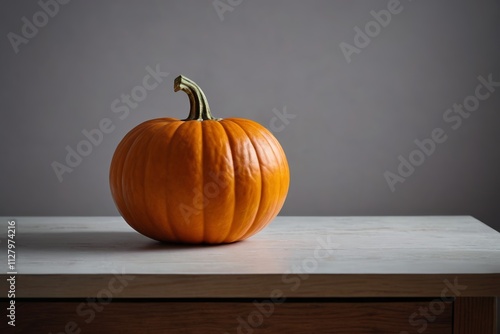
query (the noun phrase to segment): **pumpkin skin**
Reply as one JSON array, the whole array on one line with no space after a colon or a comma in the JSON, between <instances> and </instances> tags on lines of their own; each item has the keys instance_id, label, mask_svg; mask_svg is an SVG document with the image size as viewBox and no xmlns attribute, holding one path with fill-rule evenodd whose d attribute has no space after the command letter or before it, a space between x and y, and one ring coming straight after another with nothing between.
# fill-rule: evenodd
<instances>
[{"instance_id":1,"label":"pumpkin skin","mask_svg":"<svg viewBox=\"0 0 500 334\"><path fill-rule=\"evenodd\" d=\"M176 91L180 89L187 91L191 102L190 118L183 120L171 118L160 118L147 121L137 126L128 133L119 144L113 156L110 168L110 186L113 198L120 213L128 224L138 232L153 239L166 242L219 244L233 242L245 239L260 231L274 219L283 206L289 187L290 173L285 153L276 138L264 127L253 121L239 118L215 119L211 115L203 93L191 80L181 76L176 79ZM178 86L187 80L189 88ZM203 103L207 105L208 113L203 111Z\"/></svg>"}]
</instances>

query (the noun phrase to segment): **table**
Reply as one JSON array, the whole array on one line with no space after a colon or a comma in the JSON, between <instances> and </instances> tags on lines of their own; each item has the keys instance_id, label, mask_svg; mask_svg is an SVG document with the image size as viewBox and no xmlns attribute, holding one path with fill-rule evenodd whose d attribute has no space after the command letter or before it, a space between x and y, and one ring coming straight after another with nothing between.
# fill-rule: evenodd
<instances>
[{"instance_id":1,"label":"table","mask_svg":"<svg viewBox=\"0 0 500 334\"><path fill-rule=\"evenodd\" d=\"M392 217L278 217L262 232L245 241L219 246L162 244L138 234L119 217L16 217L15 252L15 300L16 332L27 333L321 333L362 333L491 334L496 332L496 297L500 296L500 233L469 216L422 216ZM4 297L9 289L7 260L5 256L0 265L0 280ZM8 217L2 217L1 245L6 253ZM2 333L12 330L3 315L0 327ZM10 299L3 297L1 308L5 311Z\"/></svg>"}]
</instances>

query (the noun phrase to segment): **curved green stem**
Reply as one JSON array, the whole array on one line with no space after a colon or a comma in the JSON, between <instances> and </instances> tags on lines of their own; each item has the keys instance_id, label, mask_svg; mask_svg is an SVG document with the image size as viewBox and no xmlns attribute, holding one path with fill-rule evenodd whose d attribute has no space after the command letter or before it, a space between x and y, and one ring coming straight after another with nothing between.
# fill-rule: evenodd
<instances>
[{"instance_id":1,"label":"curved green stem","mask_svg":"<svg viewBox=\"0 0 500 334\"><path fill-rule=\"evenodd\" d=\"M176 92L180 90L184 91L188 95L190 103L190 111L189 116L182 121L195 120L201 121L206 120L221 120L214 117L211 113L209 105L205 95L199 86L193 81L181 75L175 79L174 84L174 91Z\"/></svg>"}]
</instances>

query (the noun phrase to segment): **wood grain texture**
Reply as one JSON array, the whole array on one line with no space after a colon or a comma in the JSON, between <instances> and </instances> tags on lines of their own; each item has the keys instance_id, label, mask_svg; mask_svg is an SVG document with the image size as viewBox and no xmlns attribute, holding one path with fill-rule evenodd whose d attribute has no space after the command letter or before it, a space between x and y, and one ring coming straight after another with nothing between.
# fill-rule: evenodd
<instances>
[{"instance_id":1,"label":"wood grain texture","mask_svg":"<svg viewBox=\"0 0 500 334\"><path fill-rule=\"evenodd\" d=\"M178 302L122 302L118 300L106 305L97 305L96 311L84 302L20 302L18 309L19 316L17 330L21 333L61 333L70 321L73 333L80 329L85 333L167 333L171 334L184 333L197 334L218 333L222 334L233 333L252 333L256 334L273 333L292 333L301 334L320 333L367 334L371 333L400 334L402 330L412 334L425 327L425 334L452 334L452 304L447 304L443 310L430 321L418 313L420 309L429 307L429 301L345 303L325 302L287 302L280 304L263 304L260 300L255 303L249 302L196 302L192 303Z\"/></svg>"},{"instance_id":2,"label":"wood grain texture","mask_svg":"<svg viewBox=\"0 0 500 334\"><path fill-rule=\"evenodd\" d=\"M121 273L135 277L119 294L123 297L265 297L275 288L282 289L290 297L323 297L438 296L445 286L446 280L468 286L459 296L500 296L500 234L472 217L427 217L279 217L267 228L255 236L242 242L219 246L190 246L158 243L135 232L119 217L17 217L16 245L18 297L84 297L93 295ZM6 291L7 262L0 263L0 287ZM6 229L2 229L0 243L5 241Z\"/></svg>"},{"instance_id":3,"label":"wood grain texture","mask_svg":"<svg viewBox=\"0 0 500 334\"><path fill-rule=\"evenodd\" d=\"M174 298L267 297L274 290L280 290L288 297L424 297L439 296L444 292L446 296L490 296L500 294L498 277L494 275L413 275L307 275L303 274L277 275L127 275L130 278L122 290L114 295L125 298ZM116 275L18 275L17 280L17 296L36 298L84 297L95 296L100 290L110 290L109 286L115 280ZM453 293L447 288L455 283L460 287Z\"/></svg>"},{"instance_id":4,"label":"wood grain texture","mask_svg":"<svg viewBox=\"0 0 500 334\"><path fill-rule=\"evenodd\" d=\"M497 333L496 302L494 297L464 297L456 299L453 310L454 314L454 334L493 334Z\"/></svg>"}]
</instances>

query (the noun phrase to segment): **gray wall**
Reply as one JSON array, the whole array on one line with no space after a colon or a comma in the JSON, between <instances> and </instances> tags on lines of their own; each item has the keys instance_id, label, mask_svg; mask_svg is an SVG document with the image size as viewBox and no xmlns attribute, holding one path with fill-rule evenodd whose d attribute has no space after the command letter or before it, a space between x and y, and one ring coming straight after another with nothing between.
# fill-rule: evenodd
<instances>
[{"instance_id":1,"label":"gray wall","mask_svg":"<svg viewBox=\"0 0 500 334\"><path fill-rule=\"evenodd\" d=\"M500 82L500 2L493 1L415 1L403 0L388 24L378 30L369 11L387 9L388 1L244 1L228 9L220 18L211 1L73 1L60 7L58 12L15 52L7 33L22 34L23 16L31 21L40 8L36 1L5 1L0 16L1 41L0 144L3 159L0 165L0 215L117 215L108 186L108 170L111 157L118 142L132 127L145 120L164 116L185 117L189 108L186 94L173 92L173 80L180 72L199 83L207 95L213 112L220 117L236 116L255 120L273 130L287 153L292 175L290 193L281 215L473 215L500 231L500 154L499 149L500 87L480 88L479 95L490 94L480 101L474 97L479 75ZM81 131L94 129L107 117L114 127L70 173L65 173L59 181L51 165L55 160L65 165L66 145L76 149L78 143L85 138ZM392 191L383 175L387 170L397 174L399 157L419 159L414 140L429 138L434 128L441 128L446 139ZM169 75L125 116L121 94L140 93L147 67L157 67ZM357 39L359 47L347 62L339 43L355 45L355 26L364 30L367 23L372 35L369 42ZM459 115L448 114L447 109L466 100L474 110L455 130ZM279 120L284 108L293 118ZM41 26L44 15L35 16Z\"/></svg>"}]
</instances>

